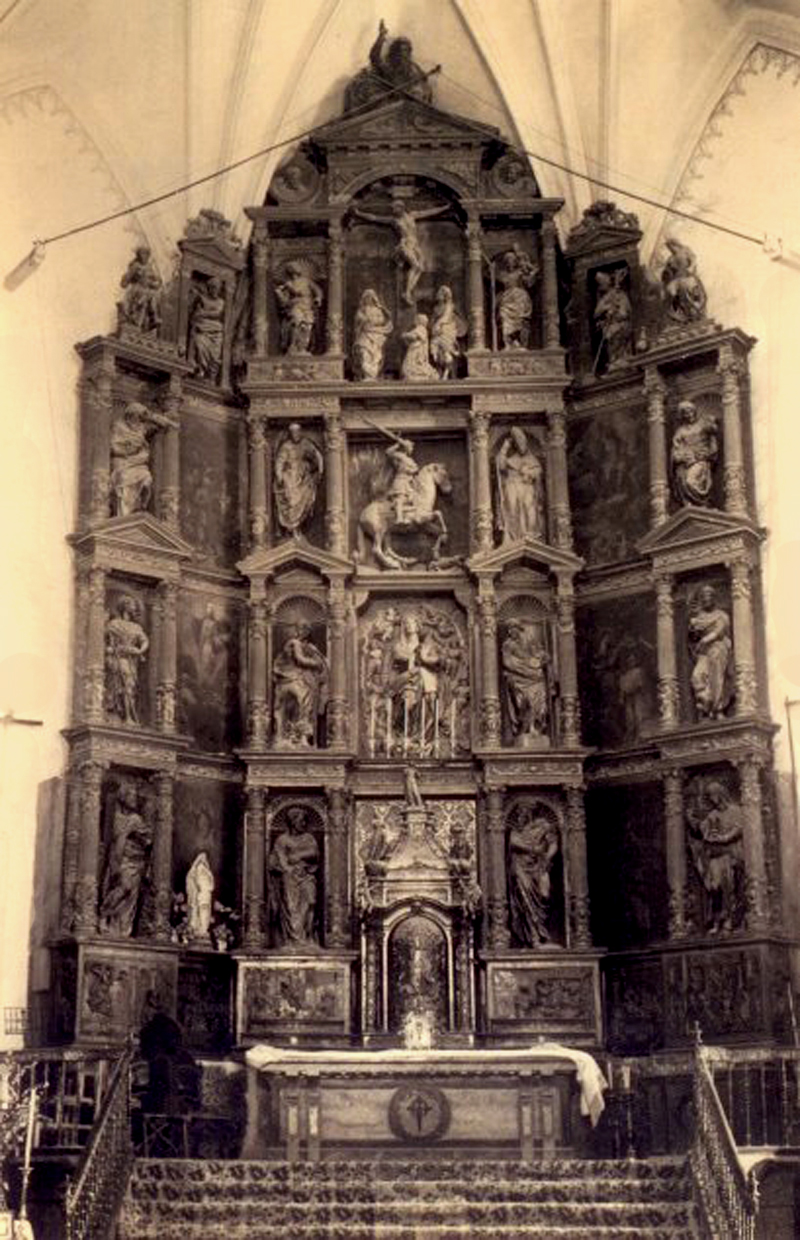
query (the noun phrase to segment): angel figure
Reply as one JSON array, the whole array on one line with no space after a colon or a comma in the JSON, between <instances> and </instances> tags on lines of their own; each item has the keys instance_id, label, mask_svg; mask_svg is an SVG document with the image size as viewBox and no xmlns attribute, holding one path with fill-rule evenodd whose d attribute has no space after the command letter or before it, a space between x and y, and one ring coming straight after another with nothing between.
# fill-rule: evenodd
<instances>
[{"instance_id":1,"label":"angel figure","mask_svg":"<svg viewBox=\"0 0 800 1240\"><path fill-rule=\"evenodd\" d=\"M409 307L415 304L415 290L421 277L425 270L425 261L417 227L419 221L440 215L449 209L449 204L425 210L412 212L402 200L392 201L390 216L378 215L354 208L355 214L364 221L394 228L398 238L395 255L400 266L405 268L405 277L403 299Z\"/></svg>"},{"instance_id":2,"label":"angel figure","mask_svg":"<svg viewBox=\"0 0 800 1240\"><path fill-rule=\"evenodd\" d=\"M456 309L451 288L446 285L441 285L437 292L430 321L430 357L441 379L455 379L457 362L461 352L459 340L467 334L467 324Z\"/></svg>"}]
</instances>

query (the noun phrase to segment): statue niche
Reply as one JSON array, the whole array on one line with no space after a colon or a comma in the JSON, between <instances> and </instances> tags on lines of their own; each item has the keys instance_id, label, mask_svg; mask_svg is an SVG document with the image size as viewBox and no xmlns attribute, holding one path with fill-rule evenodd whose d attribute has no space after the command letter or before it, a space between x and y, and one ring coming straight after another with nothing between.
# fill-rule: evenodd
<instances>
[{"instance_id":1,"label":"statue niche","mask_svg":"<svg viewBox=\"0 0 800 1240\"><path fill-rule=\"evenodd\" d=\"M691 663L690 685L697 719L723 719L733 702L735 691L733 668L733 647L730 615L718 602L714 585L703 583L688 592L687 644Z\"/></svg>"},{"instance_id":2,"label":"statue niche","mask_svg":"<svg viewBox=\"0 0 800 1240\"><path fill-rule=\"evenodd\" d=\"M563 936L563 877L559 827L555 814L549 807L537 802L521 801L512 808L508 817L506 862L508 889L509 923L513 942L517 947L534 948L553 941L560 941Z\"/></svg>"},{"instance_id":3,"label":"statue niche","mask_svg":"<svg viewBox=\"0 0 800 1240\"><path fill-rule=\"evenodd\" d=\"M497 501L496 523L504 545L526 538L545 539L545 495L544 472L541 457L535 450L528 432L520 426L514 426L501 440L495 456L495 481Z\"/></svg>"},{"instance_id":4,"label":"statue niche","mask_svg":"<svg viewBox=\"0 0 800 1240\"><path fill-rule=\"evenodd\" d=\"M719 454L719 432L717 418L711 410L704 408L700 410L693 400L681 400L677 408L677 420L670 444L670 462L673 492L678 503L682 505L710 506L713 502L712 496L715 478L715 468Z\"/></svg>"},{"instance_id":5,"label":"statue niche","mask_svg":"<svg viewBox=\"0 0 800 1240\"><path fill-rule=\"evenodd\" d=\"M153 841L153 812L141 784L131 776L119 779L110 813L110 827L100 890L98 929L105 936L127 938L133 936L137 929L148 885L147 878Z\"/></svg>"},{"instance_id":6,"label":"statue niche","mask_svg":"<svg viewBox=\"0 0 800 1240\"><path fill-rule=\"evenodd\" d=\"M700 933L715 934L730 933L740 928L744 921L745 907L743 838L745 825L742 807L731 791L725 778L717 772L695 776L686 788L686 814L689 849L701 887L696 920Z\"/></svg>"},{"instance_id":7,"label":"statue niche","mask_svg":"<svg viewBox=\"0 0 800 1240\"><path fill-rule=\"evenodd\" d=\"M274 656L272 665L273 743L275 748L291 750L316 748L323 744L325 733L324 725L328 698L329 668L325 650L325 629L321 622L313 624L299 616L296 620L280 619L280 613L274 631Z\"/></svg>"},{"instance_id":8,"label":"statue niche","mask_svg":"<svg viewBox=\"0 0 800 1240\"><path fill-rule=\"evenodd\" d=\"M624 265L608 270L599 270L594 273L595 297L592 314L594 359L593 364L593 374L598 375L614 372L624 365L633 354L633 330L631 301L623 286L629 281L628 267Z\"/></svg>"},{"instance_id":9,"label":"statue niche","mask_svg":"<svg viewBox=\"0 0 800 1240\"><path fill-rule=\"evenodd\" d=\"M315 812L303 805L292 805L278 812L274 820L267 863L270 879L269 915L273 944L279 947L291 949L305 949L318 946L321 941L320 925L322 856L319 840L321 825Z\"/></svg>"},{"instance_id":10,"label":"statue niche","mask_svg":"<svg viewBox=\"0 0 800 1240\"><path fill-rule=\"evenodd\" d=\"M300 538L302 529L310 520L314 513L319 488L324 472L324 460L322 454L311 437L303 432L302 425L293 421L280 442L275 456L273 490L278 523L285 532L295 538Z\"/></svg>"},{"instance_id":11,"label":"statue niche","mask_svg":"<svg viewBox=\"0 0 800 1240\"><path fill-rule=\"evenodd\" d=\"M142 695L140 672L149 650L150 641L142 622L144 610L142 603L134 594L126 591L119 593L109 606L110 614L105 623L105 702L107 715L124 723L139 725L140 721L140 702Z\"/></svg>"},{"instance_id":12,"label":"statue niche","mask_svg":"<svg viewBox=\"0 0 800 1240\"><path fill-rule=\"evenodd\" d=\"M307 356L317 351L317 340L320 309L323 302L323 289L314 277L317 273L313 262L306 258L295 258L287 261L277 275L274 291L280 318L280 349L283 354Z\"/></svg>"},{"instance_id":13,"label":"statue niche","mask_svg":"<svg viewBox=\"0 0 800 1240\"><path fill-rule=\"evenodd\" d=\"M553 721L553 707L555 696L555 680L549 648L547 626L544 621L523 619L517 616L508 616L501 629L500 652L504 742L520 749L540 749L549 746Z\"/></svg>"},{"instance_id":14,"label":"statue niche","mask_svg":"<svg viewBox=\"0 0 800 1240\"><path fill-rule=\"evenodd\" d=\"M151 440L160 428L176 425L172 420L138 402L128 402L121 414L114 419L110 434L111 467L110 482L113 516L125 516L149 509L153 486Z\"/></svg>"},{"instance_id":15,"label":"statue niche","mask_svg":"<svg viewBox=\"0 0 800 1240\"><path fill-rule=\"evenodd\" d=\"M388 942L388 978L392 979L388 992L388 1028L391 1033L403 1033L410 1016L427 1018L428 1027L434 1032L446 1032L449 1025L448 943L443 929L429 916L415 914L404 918L391 931Z\"/></svg>"}]
</instances>

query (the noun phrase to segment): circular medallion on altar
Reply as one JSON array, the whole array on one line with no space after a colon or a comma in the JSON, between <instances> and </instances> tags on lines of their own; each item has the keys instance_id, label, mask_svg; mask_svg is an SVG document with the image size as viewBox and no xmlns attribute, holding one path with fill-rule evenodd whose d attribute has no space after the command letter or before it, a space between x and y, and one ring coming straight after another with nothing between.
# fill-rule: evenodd
<instances>
[{"instance_id":1,"label":"circular medallion on altar","mask_svg":"<svg viewBox=\"0 0 800 1240\"><path fill-rule=\"evenodd\" d=\"M432 1142L442 1137L449 1127L451 1116L450 1104L442 1091L431 1086L407 1085L395 1090L389 1105L389 1125L394 1135L402 1140L417 1142Z\"/></svg>"}]
</instances>

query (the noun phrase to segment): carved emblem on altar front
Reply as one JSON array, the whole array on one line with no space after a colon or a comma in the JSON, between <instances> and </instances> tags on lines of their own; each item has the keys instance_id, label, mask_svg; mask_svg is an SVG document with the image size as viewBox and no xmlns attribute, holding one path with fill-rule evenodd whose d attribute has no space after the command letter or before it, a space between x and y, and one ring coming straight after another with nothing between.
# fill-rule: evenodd
<instances>
[{"instance_id":1,"label":"carved emblem on altar front","mask_svg":"<svg viewBox=\"0 0 800 1240\"><path fill-rule=\"evenodd\" d=\"M437 1140L445 1134L450 1125L451 1113L449 1102L442 1091L432 1086L407 1085L397 1089L390 1100L388 1116L390 1127L395 1136L403 1140L421 1143Z\"/></svg>"}]
</instances>

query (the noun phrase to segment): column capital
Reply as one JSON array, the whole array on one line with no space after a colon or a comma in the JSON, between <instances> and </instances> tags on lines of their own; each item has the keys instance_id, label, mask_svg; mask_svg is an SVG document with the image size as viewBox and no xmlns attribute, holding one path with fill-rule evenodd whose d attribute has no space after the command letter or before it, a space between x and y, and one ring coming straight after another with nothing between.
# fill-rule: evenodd
<instances>
[{"instance_id":1,"label":"column capital","mask_svg":"<svg viewBox=\"0 0 800 1240\"><path fill-rule=\"evenodd\" d=\"M667 385L657 366L648 364L645 368L644 383L644 391L648 398L648 414L649 418L659 413L663 419L663 401L668 390Z\"/></svg>"}]
</instances>

